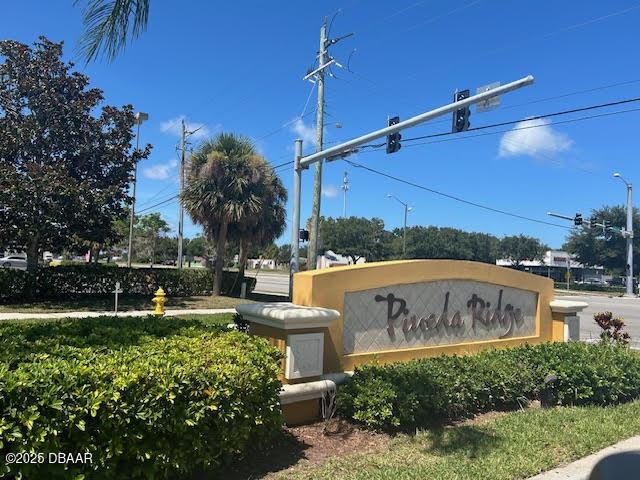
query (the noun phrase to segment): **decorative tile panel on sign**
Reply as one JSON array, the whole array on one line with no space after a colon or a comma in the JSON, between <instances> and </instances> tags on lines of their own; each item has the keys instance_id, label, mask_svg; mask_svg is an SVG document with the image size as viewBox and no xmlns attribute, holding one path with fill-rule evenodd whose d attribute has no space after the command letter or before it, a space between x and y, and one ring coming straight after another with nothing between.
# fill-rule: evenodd
<instances>
[{"instance_id":1,"label":"decorative tile panel on sign","mask_svg":"<svg viewBox=\"0 0 640 480\"><path fill-rule=\"evenodd\" d=\"M511 287L469 280L444 280L398 285L345 293L344 306L343 354L374 352L378 351L530 336L535 335L538 293Z\"/></svg>"}]
</instances>

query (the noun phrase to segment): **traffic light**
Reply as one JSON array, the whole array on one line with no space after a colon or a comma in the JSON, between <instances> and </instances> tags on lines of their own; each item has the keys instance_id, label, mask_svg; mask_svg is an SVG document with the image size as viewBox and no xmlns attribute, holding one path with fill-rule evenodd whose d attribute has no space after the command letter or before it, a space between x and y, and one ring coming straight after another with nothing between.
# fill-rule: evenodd
<instances>
[{"instance_id":1,"label":"traffic light","mask_svg":"<svg viewBox=\"0 0 640 480\"><path fill-rule=\"evenodd\" d=\"M308 241L309 239L309 231L304 229L300 229L299 234L299 239L302 241Z\"/></svg>"},{"instance_id":2,"label":"traffic light","mask_svg":"<svg viewBox=\"0 0 640 480\"><path fill-rule=\"evenodd\" d=\"M388 135L387 138L386 152L388 154L397 152L401 147L400 141L401 139L401 134L398 132ZM395 116L388 119L388 126L391 126L400 123L400 119L399 116Z\"/></svg>"},{"instance_id":3,"label":"traffic light","mask_svg":"<svg viewBox=\"0 0 640 480\"><path fill-rule=\"evenodd\" d=\"M583 223L583 219L581 214L580 213L576 213L574 220L574 225L577 226L581 226Z\"/></svg>"},{"instance_id":4,"label":"traffic light","mask_svg":"<svg viewBox=\"0 0 640 480\"><path fill-rule=\"evenodd\" d=\"M464 108L453 111L452 130L453 133L459 133L467 130L470 126L469 118L471 113L470 107L468 106ZM470 92L468 89L466 90L459 91L454 94L454 102L460 101L470 97Z\"/></svg>"}]
</instances>

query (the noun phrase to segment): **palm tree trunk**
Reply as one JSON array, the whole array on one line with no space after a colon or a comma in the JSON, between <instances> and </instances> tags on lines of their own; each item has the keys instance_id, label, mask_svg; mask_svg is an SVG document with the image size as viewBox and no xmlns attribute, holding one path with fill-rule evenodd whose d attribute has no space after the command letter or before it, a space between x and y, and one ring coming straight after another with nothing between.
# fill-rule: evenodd
<instances>
[{"instance_id":1,"label":"palm tree trunk","mask_svg":"<svg viewBox=\"0 0 640 480\"><path fill-rule=\"evenodd\" d=\"M214 273L214 281L213 285L212 296L220 296L221 290L224 261L224 253L228 226L227 221L223 221L220 227L216 244L216 253Z\"/></svg>"},{"instance_id":2,"label":"palm tree trunk","mask_svg":"<svg viewBox=\"0 0 640 480\"><path fill-rule=\"evenodd\" d=\"M239 267L238 274L236 282L241 285L244 280L244 277L248 254L247 241L244 237L240 240L239 257Z\"/></svg>"}]
</instances>

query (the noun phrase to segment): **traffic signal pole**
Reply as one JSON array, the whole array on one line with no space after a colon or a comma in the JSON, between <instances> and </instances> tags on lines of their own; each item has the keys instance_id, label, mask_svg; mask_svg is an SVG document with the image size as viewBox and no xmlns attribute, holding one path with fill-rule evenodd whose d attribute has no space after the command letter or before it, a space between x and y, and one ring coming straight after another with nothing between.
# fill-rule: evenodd
<instances>
[{"instance_id":1,"label":"traffic signal pole","mask_svg":"<svg viewBox=\"0 0 640 480\"><path fill-rule=\"evenodd\" d=\"M634 295L633 279L634 272L633 267L633 216L632 191L632 184L627 182L627 211L626 230L625 234L626 238L627 254L627 264L628 266L626 291L627 295L632 296Z\"/></svg>"},{"instance_id":2,"label":"traffic signal pole","mask_svg":"<svg viewBox=\"0 0 640 480\"><path fill-rule=\"evenodd\" d=\"M421 124L438 117L483 101L521 88L533 84L534 78L531 74L518 80L475 95L459 101L448 104L413 117L394 125L371 132L343 143L317 152L304 157L301 156L302 141L297 139L295 145L296 151L294 173L294 188L292 230L292 259L290 267L291 278L289 295L292 296L293 277L295 273L299 271L299 263L292 261L298 256L299 242L298 238L300 227L300 193L301 171L313 164L324 160L331 161L356 152L358 147L367 143L399 132L405 129Z\"/></svg>"},{"instance_id":3,"label":"traffic signal pole","mask_svg":"<svg viewBox=\"0 0 640 480\"><path fill-rule=\"evenodd\" d=\"M289 279L289 299L293 300L292 296L293 290L293 274L299 271L299 264L300 218L301 175L300 160L302 156L302 139L296 139L294 149L294 171L293 194L293 205L291 241L291 253Z\"/></svg>"}]
</instances>

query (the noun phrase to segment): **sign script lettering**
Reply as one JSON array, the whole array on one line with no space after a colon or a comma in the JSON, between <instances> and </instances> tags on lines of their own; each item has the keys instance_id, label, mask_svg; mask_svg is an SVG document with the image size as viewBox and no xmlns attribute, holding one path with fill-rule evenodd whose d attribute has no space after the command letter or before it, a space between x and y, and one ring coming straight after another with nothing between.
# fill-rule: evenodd
<instances>
[{"instance_id":1,"label":"sign script lettering","mask_svg":"<svg viewBox=\"0 0 640 480\"><path fill-rule=\"evenodd\" d=\"M448 329L462 329L465 325L463 317L460 311L454 311L450 317L449 306L450 291L444 294L443 306L439 316L434 312L428 313L420 317L415 314L410 314L406 300L390 293L385 296L375 295L375 302L387 302L387 331L390 338L395 339L396 330L400 325L405 336L411 332L420 332L426 335L430 332L441 328ZM497 338L503 339L512 336L515 327L523 324L524 320L521 309L508 304L502 307L504 290L499 289L496 305L492 308L490 301L486 300L475 293L465 302L471 317L473 331L480 324L489 329L500 328L505 332Z\"/></svg>"}]
</instances>

